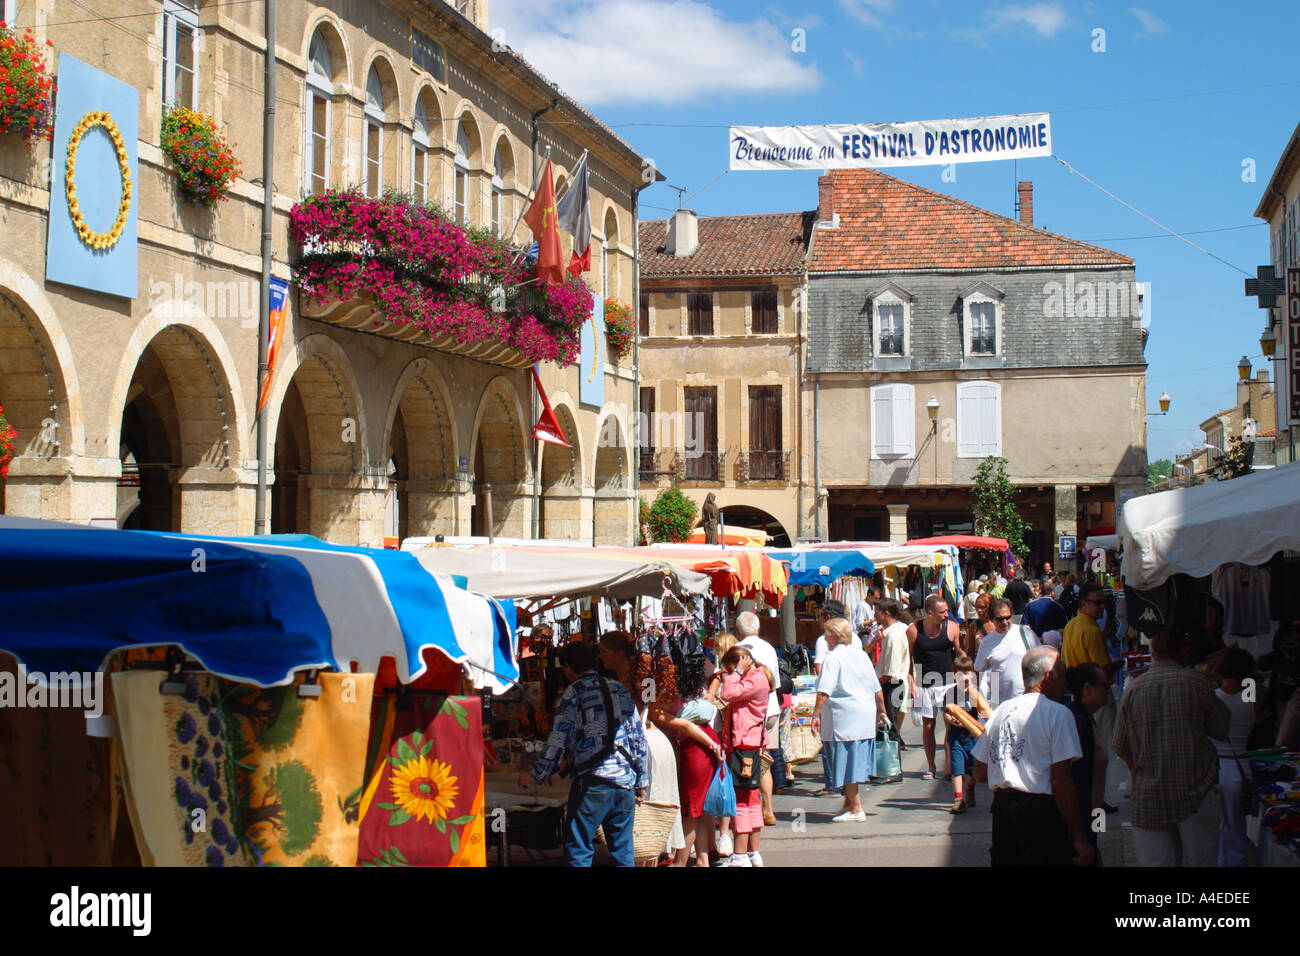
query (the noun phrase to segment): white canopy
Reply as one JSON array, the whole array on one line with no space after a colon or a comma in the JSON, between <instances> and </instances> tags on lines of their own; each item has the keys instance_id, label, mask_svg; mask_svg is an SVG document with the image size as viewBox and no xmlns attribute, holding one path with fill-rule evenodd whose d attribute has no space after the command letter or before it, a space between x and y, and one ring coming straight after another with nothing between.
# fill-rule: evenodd
<instances>
[{"instance_id":1,"label":"white canopy","mask_svg":"<svg viewBox=\"0 0 1300 956\"><path fill-rule=\"evenodd\" d=\"M573 553L561 555L534 552L524 548L476 547L426 547L412 552L418 561L427 570L465 576L470 589L495 598L569 597L597 595L620 599L643 595L661 596L666 577L671 590L678 594L707 594L711 584L710 576L661 560L636 561L614 556L602 556L598 550L574 549Z\"/></svg>"},{"instance_id":2,"label":"white canopy","mask_svg":"<svg viewBox=\"0 0 1300 956\"><path fill-rule=\"evenodd\" d=\"M1118 550L1120 546L1119 535L1107 534L1105 535L1091 535L1086 538L1085 543L1085 548L1089 550L1095 549Z\"/></svg>"},{"instance_id":3,"label":"white canopy","mask_svg":"<svg viewBox=\"0 0 1300 956\"><path fill-rule=\"evenodd\" d=\"M1143 590L1157 587L1174 574L1182 573L1197 577L1208 575L1225 562L1261 565L1281 550L1300 549L1300 463L1294 463L1226 481L1214 482L1130 499L1121 510L1118 531L1124 551L1121 569L1127 585Z\"/></svg>"}]
</instances>

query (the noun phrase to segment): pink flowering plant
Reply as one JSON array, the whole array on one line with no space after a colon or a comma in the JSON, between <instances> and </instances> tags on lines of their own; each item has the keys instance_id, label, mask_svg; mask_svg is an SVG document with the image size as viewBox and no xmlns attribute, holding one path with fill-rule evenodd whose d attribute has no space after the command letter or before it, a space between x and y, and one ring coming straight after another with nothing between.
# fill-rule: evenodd
<instances>
[{"instance_id":1,"label":"pink flowering plant","mask_svg":"<svg viewBox=\"0 0 1300 956\"><path fill-rule=\"evenodd\" d=\"M566 367L578 358L582 326L591 314L593 298L582 281L568 277L562 286L544 286L534 280L531 267L511 246L485 231L457 224L435 205L419 203L394 192L375 199L354 190L319 193L297 204L290 212L290 237L303 250L295 267L295 279L306 298L322 303L364 298L388 321L415 326L435 336L447 335L464 345L494 340L519 350L529 362L550 361Z\"/></svg>"}]
</instances>

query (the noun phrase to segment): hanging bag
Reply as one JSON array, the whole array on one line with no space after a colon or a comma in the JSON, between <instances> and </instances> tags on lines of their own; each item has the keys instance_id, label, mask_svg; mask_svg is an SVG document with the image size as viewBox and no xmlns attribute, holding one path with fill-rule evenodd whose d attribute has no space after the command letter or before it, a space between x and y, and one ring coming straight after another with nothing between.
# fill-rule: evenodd
<instances>
[{"instance_id":1,"label":"hanging bag","mask_svg":"<svg viewBox=\"0 0 1300 956\"><path fill-rule=\"evenodd\" d=\"M871 779L873 783L894 783L902 780L902 774L898 743L889 732L892 726L887 719L884 725L878 728L875 743L875 768Z\"/></svg>"},{"instance_id":2,"label":"hanging bag","mask_svg":"<svg viewBox=\"0 0 1300 956\"><path fill-rule=\"evenodd\" d=\"M727 763L723 761L718 761L707 791L703 807L703 812L714 817L733 817L736 813L736 797Z\"/></svg>"}]
</instances>

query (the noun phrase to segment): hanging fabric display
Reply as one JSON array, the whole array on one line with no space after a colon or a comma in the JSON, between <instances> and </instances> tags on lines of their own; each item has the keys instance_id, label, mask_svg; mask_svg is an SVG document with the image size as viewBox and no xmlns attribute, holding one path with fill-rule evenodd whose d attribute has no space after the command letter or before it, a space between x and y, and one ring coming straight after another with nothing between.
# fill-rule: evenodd
<instances>
[{"instance_id":1,"label":"hanging fabric display","mask_svg":"<svg viewBox=\"0 0 1300 956\"><path fill-rule=\"evenodd\" d=\"M486 866L482 724L480 697L413 696L404 700L392 694L376 700L366 788L360 804L361 828L357 862L359 866Z\"/></svg>"},{"instance_id":2,"label":"hanging fabric display","mask_svg":"<svg viewBox=\"0 0 1300 956\"><path fill-rule=\"evenodd\" d=\"M233 806L234 774L221 711L221 680L212 674L183 674L179 679L186 686L183 694L160 693L164 675L157 671L140 670L111 674L118 724L123 788L142 863L147 866L213 866L246 865L250 862L235 825L237 807Z\"/></svg>"},{"instance_id":3,"label":"hanging fabric display","mask_svg":"<svg viewBox=\"0 0 1300 956\"><path fill-rule=\"evenodd\" d=\"M229 738L239 770L240 815L245 837L260 855L261 865L316 866L354 866L357 858L358 821L374 681L374 674L326 673L319 675L320 696L300 696L297 685L271 688L236 686L225 702Z\"/></svg>"}]
</instances>

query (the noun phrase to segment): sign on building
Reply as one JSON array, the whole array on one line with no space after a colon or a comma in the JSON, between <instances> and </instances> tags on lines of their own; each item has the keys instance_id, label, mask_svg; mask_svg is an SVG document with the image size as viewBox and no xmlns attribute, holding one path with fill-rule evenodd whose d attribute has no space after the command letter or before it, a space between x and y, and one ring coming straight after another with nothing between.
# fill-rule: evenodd
<instances>
[{"instance_id":1,"label":"sign on building","mask_svg":"<svg viewBox=\"0 0 1300 956\"><path fill-rule=\"evenodd\" d=\"M1050 113L892 123L770 127L736 126L729 130L730 170L827 169L938 165L1052 156Z\"/></svg>"},{"instance_id":2,"label":"sign on building","mask_svg":"<svg viewBox=\"0 0 1300 956\"><path fill-rule=\"evenodd\" d=\"M1076 537L1062 535L1059 539L1059 554L1062 559L1073 558L1076 553Z\"/></svg>"}]
</instances>

